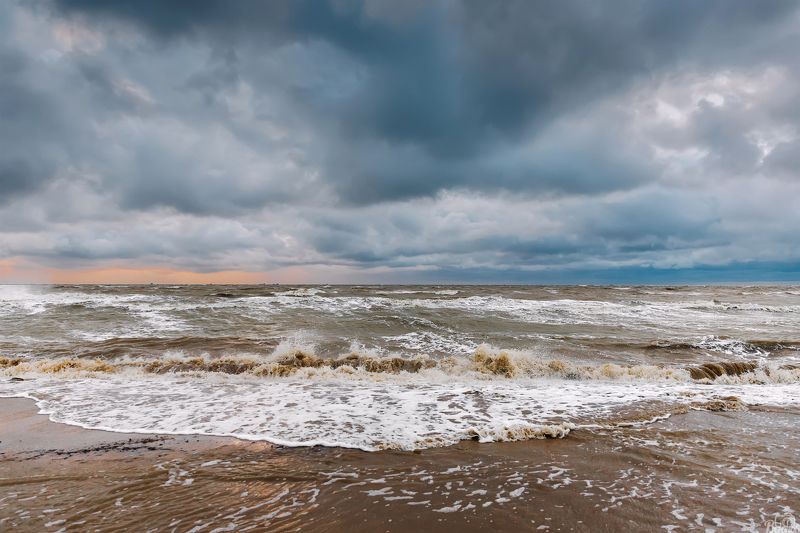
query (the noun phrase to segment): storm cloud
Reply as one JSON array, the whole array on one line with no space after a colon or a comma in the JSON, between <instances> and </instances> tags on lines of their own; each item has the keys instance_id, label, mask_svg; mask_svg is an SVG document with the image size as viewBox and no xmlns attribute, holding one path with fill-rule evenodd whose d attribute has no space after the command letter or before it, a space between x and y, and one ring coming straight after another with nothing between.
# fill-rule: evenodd
<instances>
[{"instance_id":1,"label":"storm cloud","mask_svg":"<svg viewBox=\"0 0 800 533\"><path fill-rule=\"evenodd\" d=\"M337 271L334 281L497 281L578 280L636 272L641 280L696 270L722 280L727 269L792 272L800 261L800 191L798 147L800 143L800 7L793 1L622 2L395 2L383 1L275 2L38 0L33 2L0 1L0 256L57 268L135 265L201 271L240 270L262 272L298 266L316 280Z\"/></svg>"}]
</instances>

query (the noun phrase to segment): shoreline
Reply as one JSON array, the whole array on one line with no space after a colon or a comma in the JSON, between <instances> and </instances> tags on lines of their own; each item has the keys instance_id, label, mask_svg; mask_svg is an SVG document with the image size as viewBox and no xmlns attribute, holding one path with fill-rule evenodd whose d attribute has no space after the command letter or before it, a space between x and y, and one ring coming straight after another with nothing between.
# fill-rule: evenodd
<instances>
[{"instance_id":1,"label":"shoreline","mask_svg":"<svg viewBox=\"0 0 800 533\"><path fill-rule=\"evenodd\" d=\"M61 529L184 531L264 530L277 531L405 531L417 529L433 532L503 530L577 531L726 530L761 527L768 520L800 512L800 491L794 490L791 465L797 463L793 443L800 445L800 436L794 435L800 415L797 410L691 411L647 426L603 431L580 431L565 438L501 443L461 442L453 446L412 451L366 452L348 448L286 447L228 437L116 433L51 422L29 398L0 398L0 481L7 495L0 495L0 527L20 531L57 531ZM779 431L788 447L782 450L763 447L763 433ZM704 457L720 467L698 471L698 459Z\"/></svg>"},{"instance_id":2,"label":"shoreline","mask_svg":"<svg viewBox=\"0 0 800 533\"><path fill-rule=\"evenodd\" d=\"M145 433L127 433L85 428L77 425L52 421L47 414L41 414L35 400L21 397L0 397L0 459L18 456L44 455L51 454L66 456L92 452L108 452L112 451L127 452L155 451L177 446L185 446L189 449L208 449L226 444L246 442L232 437L222 437L199 435L176 435Z\"/></svg>"}]
</instances>

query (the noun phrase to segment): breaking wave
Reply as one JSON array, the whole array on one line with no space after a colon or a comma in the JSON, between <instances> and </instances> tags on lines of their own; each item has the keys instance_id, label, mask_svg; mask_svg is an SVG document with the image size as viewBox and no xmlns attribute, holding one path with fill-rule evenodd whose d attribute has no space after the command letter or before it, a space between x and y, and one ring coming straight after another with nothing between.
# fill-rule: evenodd
<instances>
[{"instance_id":1,"label":"breaking wave","mask_svg":"<svg viewBox=\"0 0 800 533\"><path fill-rule=\"evenodd\" d=\"M718 361L680 367L661 365L628 365L616 363L584 364L566 360L539 358L526 353L493 349L482 345L470 357L418 358L388 357L353 352L337 358L318 357L311 349L284 348L267 357L168 357L152 359L120 358L111 360L89 357L36 359L13 357L0 357L0 373L9 376L44 374L79 375L84 374L138 372L146 374L175 374L201 376L207 374L246 375L260 377L346 378L380 380L399 378L403 381L418 380L439 380L451 377L465 377L477 379L525 379L544 378L583 381L661 381L735 384L800 383L800 365L770 363L751 361Z\"/></svg>"},{"instance_id":2,"label":"breaking wave","mask_svg":"<svg viewBox=\"0 0 800 533\"><path fill-rule=\"evenodd\" d=\"M428 358L383 357L367 353L350 353L338 358L319 357L309 348L283 346L268 357L178 357L139 359L56 358L50 359L0 357L0 389L0 396L31 397L52 420L97 429L134 433L193 434L228 436L289 446L338 446L365 450L412 449L446 446L468 439L495 442L568 437L573 432L648 424L691 410L722 411L746 410L751 405L800 404L800 367L767 365L759 362L725 361L680 367L610 364L585 364L481 346L470 357Z\"/></svg>"},{"instance_id":3,"label":"breaking wave","mask_svg":"<svg viewBox=\"0 0 800 533\"><path fill-rule=\"evenodd\" d=\"M216 435L266 441L285 446L331 446L357 448L369 451L388 449L414 449L452 445L467 438L487 442L567 437L573 432L648 424L691 409L715 411L742 410L752 405L792 405L800 403L796 384L773 384L767 387L747 383L727 384L711 387L697 382L651 381L593 381L493 378L491 382L464 377L433 380L354 381L340 374L321 380L294 376L261 380L248 376L205 372L206 379L188 379L184 373L145 374L134 377L117 372L63 376L67 366L50 367L56 374L39 374L33 379L0 380L0 396L28 397L36 400L41 412L50 416L52 420L94 429L132 433Z\"/></svg>"},{"instance_id":4,"label":"breaking wave","mask_svg":"<svg viewBox=\"0 0 800 533\"><path fill-rule=\"evenodd\" d=\"M655 341L645 348L652 350L678 351L682 350L712 352L742 358L764 358L776 355L786 355L800 353L800 341L754 340L744 340L712 336L704 336L699 341L691 342Z\"/></svg>"},{"instance_id":5,"label":"breaking wave","mask_svg":"<svg viewBox=\"0 0 800 533\"><path fill-rule=\"evenodd\" d=\"M376 450L390 448L410 449L449 445L468 438L483 442L568 437L574 432L648 424L691 410L728 411L800 404L800 298L787 288L695 287L688 288L614 287L262 286L124 287L120 286L0 287L0 396L31 397L52 420L93 428L127 432L224 435L294 446L324 445Z\"/></svg>"},{"instance_id":6,"label":"breaking wave","mask_svg":"<svg viewBox=\"0 0 800 533\"><path fill-rule=\"evenodd\" d=\"M481 428L470 428L467 432L468 437L481 442L510 442L524 440L555 438L566 438L572 430L576 429L576 424L567 422L563 422L556 424L551 424L539 425L523 423L509 424L504 424L494 427L489 426Z\"/></svg>"}]
</instances>

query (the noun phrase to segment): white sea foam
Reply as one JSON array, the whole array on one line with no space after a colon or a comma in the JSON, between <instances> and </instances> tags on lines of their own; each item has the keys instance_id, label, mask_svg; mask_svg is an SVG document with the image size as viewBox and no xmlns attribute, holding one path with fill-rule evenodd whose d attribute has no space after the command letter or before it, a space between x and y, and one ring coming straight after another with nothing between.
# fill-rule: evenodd
<instances>
[{"instance_id":1,"label":"white sea foam","mask_svg":"<svg viewBox=\"0 0 800 533\"><path fill-rule=\"evenodd\" d=\"M0 309L7 311L21 310L33 314L41 313L49 307L79 305L96 308L105 307L120 307L124 308L131 304L139 302L156 302L164 299L164 297L156 295L90 293L79 291L51 291L48 287L42 286L0 285Z\"/></svg>"},{"instance_id":2,"label":"white sea foam","mask_svg":"<svg viewBox=\"0 0 800 533\"><path fill-rule=\"evenodd\" d=\"M763 359L769 356L769 352L762 348L738 339L731 339L721 338L714 336L705 336L700 340L693 344L696 348L708 350L714 352L745 359L749 359L756 358Z\"/></svg>"},{"instance_id":3,"label":"white sea foam","mask_svg":"<svg viewBox=\"0 0 800 533\"><path fill-rule=\"evenodd\" d=\"M295 288L269 295L220 298L178 295L171 291L147 294L65 289L55 290L44 287L20 286L0 286L0 316L28 317L66 306L77 305L101 311L111 310L130 317L134 323L110 331L117 336L134 333L141 335L147 332L185 332L192 329L185 319L187 315L199 314L209 310L229 311L254 320L271 320L284 314L305 311L324 316L361 317L376 312L391 312L399 318L417 317L423 312L457 312L464 318L474 317L510 320L543 325L612 326L622 324L641 332L649 331L655 336L664 331L692 331L703 334L718 334L721 328L756 335L768 331L797 332L797 314L800 310L795 298L787 300L788 305L769 305L758 303L728 303L702 299L669 301L655 300L643 301L633 300L615 301L567 298L548 300L510 297L515 291L499 294L461 296L458 289L437 289L426 292L420 289L377 290L367 295L339 295L328 289L313 287ZM402 294L412 294L413 298L397 298ZM96 332L100 337L109 331Z\"/></svg>"},{"instance_id":4,"label":"white sea foam","mask_svg":"<svg viewBox=\"0 0 800 533\"><path fill-rule=\"evenodd\" d=\"M447 336L432 332L427 331L411 332L400 335L382 337L382 341L397 346L402 349L420 353L442 353L450 355L467 355L473 353L478 346L478 344L467 339L459 338L455 338L456 335Z\"/></svg>"},{"instance_id":5,"label":"white sea foam","mask_svg":"<svg viewBox=\"0 0 800 533\"><path fill-rule=\"evenodd\" d=\"M301 288L292 289L285 291L276 292L275 295L278 296L288 296L297 297L314 296L323 292L323 289L316 287L299 287Z\"/></svg>"},{"instance_id":6,"label":"white sea foam","mask_svg":"<svg viewBox=\"0 0 800 533\"><path fill-rule=\"evenodd\" d=\"M730 291L731 304L714 300L720 291L681 291L677 297L656 289L649 301L637 287L603 300L590 288L583 294L572 288L550 289L559 299L530 299L531 290L418 288L374 289L288 288L280 292L216 294L207 290L0 286L0 326L13 325L13 335L3 336L8 367L0 372L0 395L33 397L57 421L120 431L220 434L292 445L327 444L369 449L437 446L472 437L484 441L566 436L568 432L635 404L700 402L736 394L746 403L795 404L800 394L800 370L785 365L793 354L768 339L786 339L789 346L800 337L797 298L782 291L749 303ZM90 343L118 337L193 337L244 337L244 345L213 359L195 341L185 353L162 348L112 350L100 361L80 357ZM641 357L600 353L581 359L582 348L595 337L612 340L610 351L629 342ZM700 375L710 386L692 380L690 367L734 357L743 370ZM336 364L313 357L316 344L326 343L346 352ZM476 343L506 339L520 350L496 350ZM664 339L666 350L648 351L652 339ZM557 347L542 332L542 324L559 340ZM53 350L51 358L36 353L37 346ZM680 365L664 358L680 355ZM26 378L20 382L5 381L13 376Z\"/></svg>"},{"instance_id":7,"label":"white sea foam","mask_svg":"<svg viewBox=\"0 0 800 533\"><path fill-rule=\"evenodd\" d=\"M683 324L713 326L739 321L745 326L750 318L720 313L727 311L763 312L778 315L791 315L800 312L799 305L769 306L754 304L729 304L700 300L674 302L642 301L614 302L610 301L565 299L553 300L539 300L492 295L488 296L469 296L454 298L392 298L387 295L375 296L355 296L329 297L316 294L301 298L282 296L272 296L242 299L241 305L256 312L265 313L275 313L287 309L306 309L331 313L350 313L380 309L412 310L419 309L458 311L479 316L499 316L531 323L562 325L568 324L577 325L634 323L641 329L661 330L666 326Z\"/></svg>"},{"instance_id":8,"label":"white sea foam","mask_svg":"<svg viewBox=\"0 0 800 533\"><path fill-rule=\"evenodd\" d=\"M77 330L76 336L97 340L101 340L117 336L133 335L148 332L162 332L191 331L186 323L173 313L181 308L174 299L160 295L91 293L80 291L53 291L46 287L30 286L0 285L0 317L11 316L24 319L53 310L79 306L98 311L115 310L131 318L120 327L97 332Z\"/></svg>"},{"instance_id":9,"label":"white sea foam","mask_svg":"<svg viewBox=\"0 0 800 533\"><path fill-rule=\"evenodd\" d=\"M575 426L612 415L627 406L656 402L695 403L735 395L747 404L787 405L800 403L800 386L795 384L705 386L691 383L598 381L580 382L546 379L487 381L462 379L357 381L328 375L318 378L256 378L240 376L205 376L203 380L189 377L108 375L94 378L71 379L42 377L24 382L0 382L0 396L21 396L36 399L41 411L56 421L92 428L124 432L224 435L291 446L328 445L374 450L388 448L412 449L452 444L463 439L475 438L485 441L566 436Z\"/></svg>"}]
</instances>

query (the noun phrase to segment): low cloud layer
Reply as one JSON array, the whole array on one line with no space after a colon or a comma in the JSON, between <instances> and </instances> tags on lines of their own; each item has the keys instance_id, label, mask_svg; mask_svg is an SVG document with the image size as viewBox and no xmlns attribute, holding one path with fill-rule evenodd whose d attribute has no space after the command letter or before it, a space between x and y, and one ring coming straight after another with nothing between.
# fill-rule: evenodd
<instances>
[{"instance_id":1,"label":"low cloud layer","mask_svg":"<svg viewBox=\"0 0 800 533\"><path fill-rule=\"evenodd\" d=\"M0 2L0 255L3 279L24 279L24 269L151 268L184 271L292 272L293 279L332 281L662 281L666 279L790 278L800 270L800 107L800 5L789 1L621 2L602 7L594 2L401 2L332 0L328 2L215 2L49 0Z\"/></svg>"}]
</instances>

